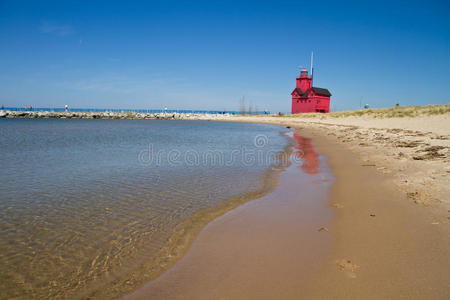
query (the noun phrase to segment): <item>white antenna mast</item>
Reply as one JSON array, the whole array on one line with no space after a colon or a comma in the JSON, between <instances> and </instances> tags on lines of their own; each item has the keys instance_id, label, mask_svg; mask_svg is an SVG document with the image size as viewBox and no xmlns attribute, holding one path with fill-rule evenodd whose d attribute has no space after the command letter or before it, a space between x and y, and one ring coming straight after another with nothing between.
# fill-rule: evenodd
<instances>
[{"instance_id":1,"label":"white antenna mast","mask_svg":"<svg viewBox=\"0 0 450 300\"><path fill-rule=\"evenodd\" d=\"M311 85L312 87L313 79L313 69L314 71L313 66L313 62L314 56L312 51L311 53Z\"/></svg>"}]
</instances>

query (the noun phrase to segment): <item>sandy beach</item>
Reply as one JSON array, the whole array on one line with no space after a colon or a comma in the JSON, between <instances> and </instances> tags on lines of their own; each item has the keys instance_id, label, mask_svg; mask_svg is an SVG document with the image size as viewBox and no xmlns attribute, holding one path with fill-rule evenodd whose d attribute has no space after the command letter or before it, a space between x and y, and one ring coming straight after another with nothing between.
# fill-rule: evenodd
<instances>
[{"instance_id":1,"label":"sandy beach","mask_svg":"<svg viewBox=\"0 0 450 300\"><path fill-rule=\"evenodd\" d=\"M245 204L210 222L201 232L183 259L167 272L128 298L133 299L220 299L294 298L305 290L320 270L320 262L326 259L332 248L332 239L327 231L333 216L332 210L328 205L328 199L333 179L324 157L315 152L309 140L295 135L299 142L293 154L304 153L307 160L300 162L293 161L291 166L282 173L278 187L270 194Z\"/></svg>"},{"instance_id":2,"label":"sandy beach","mask_svg":"<svg viewBox=\"0 0 450 300\"><path fill-rule=\"evenodd\" d=\"M101 115L66 113L41 116L34 112L23 114L19 117L108 118L201 120L274 124L292 128L294 134L302 139L301 146L307 140L314 155L324 157L330 174L335 180L312 181L309 185L304 182L300 186L311 186L311 191L297 190L295 169L302 166L291 166L281 174L280 183L272 193L242 205L215 219L202 229L187 250L180 250L176 263L167 263L162 268L167 270L156 279L145 284L126 299L253 299L257 298L272 299L383 299L448 299L450 295L450 196L450 116L449 105L321 114L274 116L195 115L156 115L136 114L116 115L112 113ZM307 195L308 201L299 201L299 194ZM6 113L6 117L18 116Z\"/></svg>"},{"instance_id":3,"label":"sandy beach","mask_svg":"<svg viewBox=\"0 0 450 300\"><path fill-rule=\"evenodd\" d=\"M337 179L332 195L330 204L337 215L331 227L334 238L334 247L321 273L313 283L308 298L319 299L323 298L354 299L446 299L450 294L448 275L450 252L448 217L442 207L437 204L434 208L412 201L405 192L393 183L397 178L390 173L379 172L386 169L377 169L377 162L373 163L362 160L355 160L355 155L344 147L333 146L334 142L320 136L315 139L317 150L330 158L329 163Z\"/></svg>"},{"instance_id":4,"label":"sandy beach","mask_svg":"<svg viewBox=\"0 0 450 300\"><path fill-rule=\"evenodd\" d=\"M297 233L302 236L303 250L293 255L290 251L297 248L293 245L271 252L278 245L287 245L293 238L286 234L272 236L266 232L288 232L292 225L281 222L276 226L249 228L250 224L265 224L260 220L245 217L245 223L238 217L257 215L265 200L255 200L215 220L203 229L183 259L167 272L129 297L131 299L144 299L150 296L167 299L176 297L194 299L250 299L254 298L277 299L327 299L331 297L341 299L447 299L450 295L450 282L448 272L450 268L450 200L448 196L450 165L449 155L450 127L450 113L435 115L423 115L412 117L347 117L337 118L330 116L306 117L244 117L220 118L225 121L260 122L293 127L300 136L311 138L315 149L328 158L328 163L336 180L332 187L330 201L327 205L334 215L328 226L322 228L317 222L311 227L303 220L305 227ZM328 249L317 244L317 238L326 235L329 240ZM228 259L216 260L219 254L228 253ZM286 193L292 192L292 187L281 185ZM288 219L290 214L278 212ZM295 266L296 272L291 272L290 266ZM251 249L251 251L241 251L232 249ZM265 209L270 210L270 204L266 203ZM253 234L244 235L247 230ZM272 196L279 200L275 192ZM296 198L294 191L290 196Z\"/></svg>"}]
</instances>

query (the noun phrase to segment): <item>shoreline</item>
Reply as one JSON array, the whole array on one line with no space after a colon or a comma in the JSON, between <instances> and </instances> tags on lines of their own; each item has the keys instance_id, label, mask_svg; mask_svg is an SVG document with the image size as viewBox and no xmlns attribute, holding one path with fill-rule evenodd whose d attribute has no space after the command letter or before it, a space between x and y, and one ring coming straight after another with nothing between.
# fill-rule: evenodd
<instances>
[{"instance_id":1,"label":"shoreline","mask_svg":"<svg viewBox=\"0 0 450 300\"><path fill-rule=\"evenodd\" d=\"M279 183L273 192L257 199L245 203L208 223L201 231L184 257L158 278L144 285L132 294L125 296L126 300L147 299L250 299L263 298L274 299L279 298L288 299L295 298L301 290L306 289L320 269L320 264L329 254L332 245L330 236L327 231L333 216L332 209L328 206L330 190L333 180L325 157L318 154L311 145L311 140L293 133L296 143L291 159L293 163L280 174ZM299 155L304 155L304 160L298 161Z\"/></svg>"},{"instance_id":2,"label":"shoreline","mask_svg":"<svg viewBox=\"0 0 450 300\"><path fill-rule=\"evenodd\" d=\"M310 298L324 298L332 296L339 299L350 298L428 298L443 299L449 297L450 285L446 281L448 276L445 271L450 269L450 245L448 239L450 231L450 209L448 196L450 167L449 155L449 113L441 115L412 118L389 118L376 120L369 118L307 118L264 116L195 116L192 120L205 120L266 123L297 128L302 135L311 137L319 152L327 156L337 180L333 188L331 205L337 216L328 229L333 241L333 254L322 262L323 267L306 293Z\"/></svg>"},{"instance_id":3,"label":"shoreline","mask_svg":"<svg viewBox=\"0 0 450 300\"><path fill-rule=\"evenodd\" d=\"M284 118L239 117L229 121L256 122L286 126L297 128L302 135L312 138L317 150L329 158L330 165L337 179L334 185L330 204L336 214L336 218L332 222L329 230L334 242L332 254L324 261L321 270L309 288L304 290L305 297L316 299L331 297L340 299L355 298L407 298L420 299L424 298L445 299L450 296L450 288L447 271L450 267L450 244L448 238L450 231L449 200L446 195L449 166L448 155L448 126L441 128L442 132L420 132L405 128L398 128L387 123L384 127L376 128L370 126L363 128L352 125L321 124L302 120L294 121ZM389 135L401 136L403 140L397 142L408 144L418 138L427 137L425 145L417 144L413 147L402 147L395 143L390 147L407 153L402 156L397 153L381 142L386 140ZM414 147L434 147L428 143L444 143L442 151L429 159L414 159L413 155L421 150ZM429 179L433 180L433 190L425 192L427 186L416 182ZM375 131L375 137L354 134L355 130ZM431 117L445 126L448 115ZM365 139L375 142L371 145L361 145ZM349 131L355 137L355 141L348 141ZM423 168L426 172L415 173L415 170ZM444 173L441 177L435 176L439 171Z\"/></svg>"},{"instance_id":4,"label":"shoreline","mask_svg":"<svg viewBox=\"0 0 450 300\"><path fill-rule=\"evenodd\" d=\"M142 267L124 274L124 275L104 284L102 288L93 290L87 290L74 296L77 298L115 299L119 298L128 293L132 293L137 288L150 281L156 279L184 257L189 250L191 245L207 224L245 204L261 198L271 193L277 187L280 174L291 165L287 162L292 152L293 146L292 141L288 141L287 145L277 154L277 161L263 173L260 179L260 185L257 189L248 191L244 194L236 195L217 206L205 209L201 211L191 218L180 223L168 241L156 256L158 258L150 262L142 263Z\"/></svg>"}]
</instances>

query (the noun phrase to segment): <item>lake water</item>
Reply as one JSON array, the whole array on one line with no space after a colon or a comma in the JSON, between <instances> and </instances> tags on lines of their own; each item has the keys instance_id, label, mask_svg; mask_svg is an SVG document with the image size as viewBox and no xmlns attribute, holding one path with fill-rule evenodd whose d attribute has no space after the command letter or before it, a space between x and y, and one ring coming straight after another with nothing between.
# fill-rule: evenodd
<instances>
[{"instance_id":1,"label":"lake water","mask_svg":"<svg viewBox=\"0 0 450 300\"><path fill-rule=\"evenodd\" d=\"M197 121L30 119L0 119L0 298L77 298L90 296L101 297L116 296L160 267L153 263L170 254L169 247L174 240L188 231L188 224L204 211L218 208L238 197L245 197L252 191L264 190L263 180L276 161L276 155L288 145L288 140L282 133L288 129L272 125Z\"/></svg>"}]
</instances>

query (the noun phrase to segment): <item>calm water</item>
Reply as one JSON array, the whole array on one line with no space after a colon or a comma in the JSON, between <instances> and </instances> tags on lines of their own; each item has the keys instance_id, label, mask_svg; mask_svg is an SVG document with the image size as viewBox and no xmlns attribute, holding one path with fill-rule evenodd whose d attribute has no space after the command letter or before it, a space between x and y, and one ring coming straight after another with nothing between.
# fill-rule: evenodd
<instances>
[{"instance_id":1,"label":"calm water","mask_svg":"<svg viewBox=\"0 0 450 300\"><path fill-rule=\"evenodd\" d=\"M261 177L274 161L274 157L289 141L279 133L286 129L269 125L190 121L126 120L0 119L0 297L39 298L57 297L68 298L84 296L113 287L120 290L118 281L127 283L127 276L132 277L135 270L145 268L145 264L157 259L177 227L205 209L218 206L236 196L261 187Z\"/></svg>"}]
</instances>

